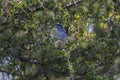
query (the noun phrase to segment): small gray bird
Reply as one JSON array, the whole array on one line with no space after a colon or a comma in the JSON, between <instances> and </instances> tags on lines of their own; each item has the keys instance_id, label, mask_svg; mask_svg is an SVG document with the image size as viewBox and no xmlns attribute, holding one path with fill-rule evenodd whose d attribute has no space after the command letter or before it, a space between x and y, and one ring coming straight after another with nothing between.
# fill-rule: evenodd
<instances>
[{"instance_id":1,"label":"small gray bird","mask_svg":"<svg viewBox=\"0 0 120 80\"><path fill-rule=\"evenodd\" d=\"M61 43L66 44L68 44L68 36L69 38L68 33L68 28L70 27L66 27L65 30L62 25L58 23L57 23L53 29L52 28L52 32L51 37L54 38L54 37L58 39L57 40L55 43L55 47L59 47L59 46Z\"/></svg>"},{"instance_id":2,"label":"small gray bird","mask_svg":"<svg viewBox=\"0 0 120 80\"><path fill-rule=\"evenodd\" d=\"M67 33L68 33L67 29L66 31L61 24L56 24L56 26L55 26L57 29L57 36L58 40L60 40L65 43L67 43L67 39L68 35Z\"/></svg>"}]
</instances>

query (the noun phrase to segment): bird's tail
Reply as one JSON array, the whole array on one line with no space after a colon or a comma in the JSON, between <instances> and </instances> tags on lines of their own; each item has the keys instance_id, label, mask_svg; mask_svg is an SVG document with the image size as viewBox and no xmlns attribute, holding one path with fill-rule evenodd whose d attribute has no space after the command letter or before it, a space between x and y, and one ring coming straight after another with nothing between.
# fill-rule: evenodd
<instances>
[{"instance_id":1,"label":"bird's tail","mask_svg":"<svg viewBox=\"0 0 120 80\"><path fill-rule=\"evenodd\" d=\"M66 29L65 30L68 35L69 26L68 26L64 28Z\"/></svg>"}]
</instances>

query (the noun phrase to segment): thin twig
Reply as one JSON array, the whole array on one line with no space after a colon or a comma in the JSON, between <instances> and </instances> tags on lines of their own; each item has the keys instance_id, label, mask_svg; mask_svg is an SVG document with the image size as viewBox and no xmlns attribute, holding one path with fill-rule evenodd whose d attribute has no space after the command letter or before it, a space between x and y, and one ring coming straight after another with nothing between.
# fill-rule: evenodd
<instances>
[{"instance_id":1,"label":"thin twig","mask_svg":"<svg viewBox=\"0 0 120 80\"><path fill-rule=\"evenodd\" d=\"M69 8L82 2L83 2L83 0L79 0L77 1L72 4L71 3L67 5L64 6L63 9L68 8Z\"/></svg>"}]
</instances>

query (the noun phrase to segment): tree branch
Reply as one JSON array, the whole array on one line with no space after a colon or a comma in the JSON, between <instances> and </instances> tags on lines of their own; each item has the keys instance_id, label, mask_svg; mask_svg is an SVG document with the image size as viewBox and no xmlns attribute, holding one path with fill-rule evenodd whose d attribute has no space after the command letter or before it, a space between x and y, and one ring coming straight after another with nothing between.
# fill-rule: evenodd
<instances>
[{"instance_id":1,"label":"tree branch","mask_svg":"<svg viewBox=\"0 0 120 80\"><path fill-rule=\"evenodd\" d=\"M24 10L20 13L21 12L16 12L15 15L27 13L25 12L33 12L43 10L48 8L44 6L32 6L30 7L25 8L21 9ZM79 0L73 3L70 2L70 3L62 7L64 9L69 8L73 6L82 2L83 2L83 0ZM56 11L59 11L60 8L56 7L55 8L54 10ZM50 10L50 9L49 8L49 10Z\"/></svg>"},{"instance_id":2,"label":"tree branch","mask_svg":"<svg viewBox=\"0 0 120 80\"><path fill-rule=\"evenodd\" d=\"M62 7L64 8L62 9L69 8L82 2L83 2L83 0L79 0L73 3L74 4L69 3L68 5Z\"/></svg>"},{"instance_id":3,"label":"tree branch","mask_svg":"<svg viewBox=\"0 0 120 80\"><path fill-rule=\"evenodd\" d=\"M36 64L43 65L43 63L39 61L38 63L38 61L34 59L30 59L25 57L20 57L19 60L23 62L31 63L32 64Z\"/></svg>"}]
</instances>

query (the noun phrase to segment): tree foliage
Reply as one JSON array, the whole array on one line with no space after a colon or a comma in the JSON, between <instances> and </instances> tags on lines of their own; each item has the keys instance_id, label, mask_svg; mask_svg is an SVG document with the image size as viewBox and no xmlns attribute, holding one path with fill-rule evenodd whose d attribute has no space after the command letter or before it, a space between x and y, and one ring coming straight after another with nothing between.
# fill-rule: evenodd
<instances>
[{"instance_id":1,"label":"tree foliage","mask_svg":"<svg viewBox=\"0 0 120 80\"><path fill-rule=\"evenodd\" d=\"M108 80L113 80L117 77L120 77L120 38L120 0L0 0L0 72L12 75L12 80L27 80L31 79L36 80L58 80L58 79L62 80L66 79L67 80ZM56 48L54 44L55 44L56 39L52 39L50 35L53 28L57 22L61 23L65 27L70 25L69 34L69 44L65 45L61 43L60 48ZM89 33L90 25L92 30Z\"/></svg>"}]
</instances>

